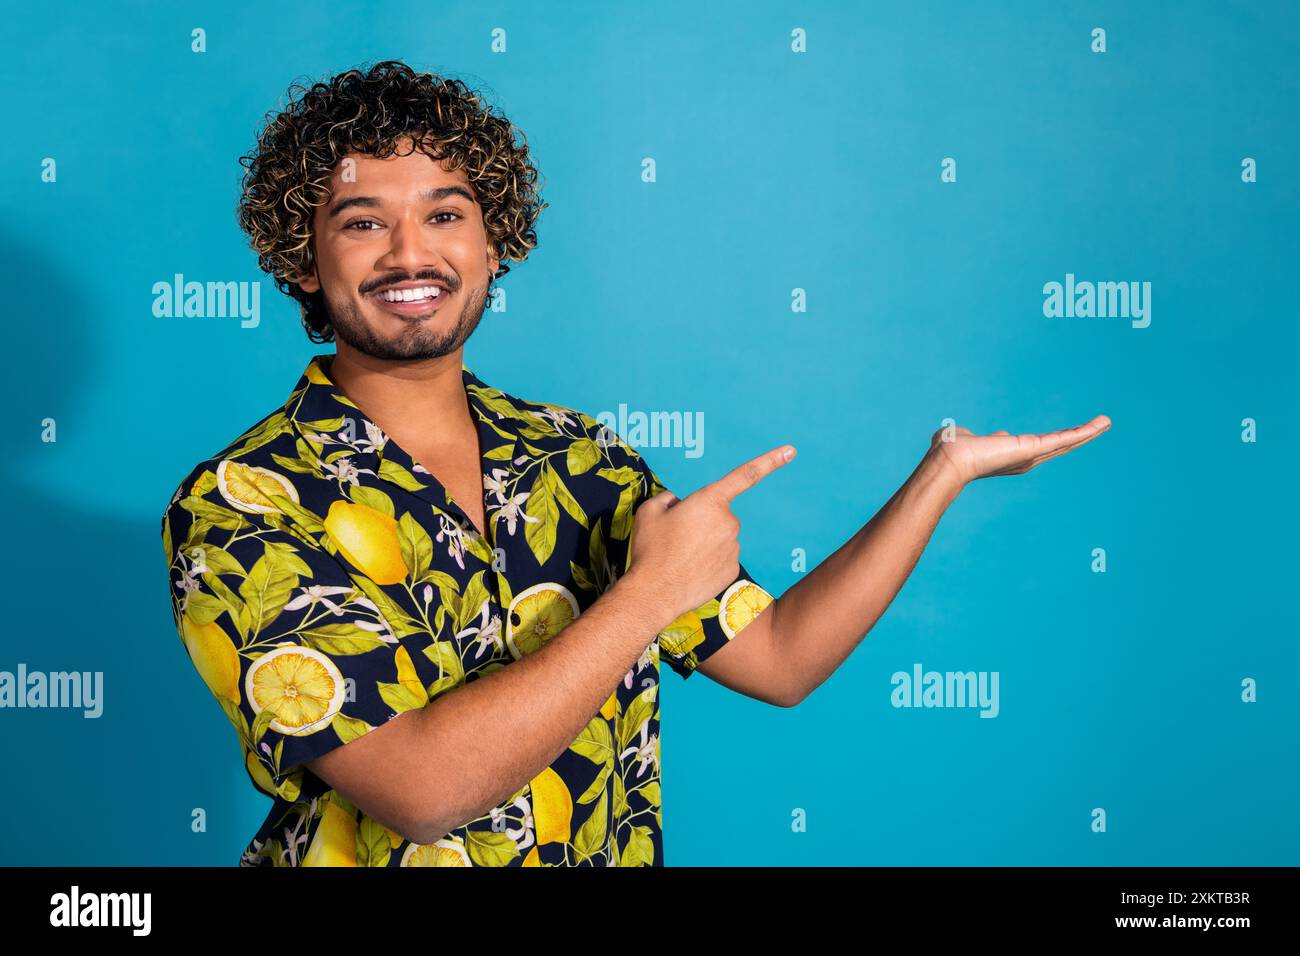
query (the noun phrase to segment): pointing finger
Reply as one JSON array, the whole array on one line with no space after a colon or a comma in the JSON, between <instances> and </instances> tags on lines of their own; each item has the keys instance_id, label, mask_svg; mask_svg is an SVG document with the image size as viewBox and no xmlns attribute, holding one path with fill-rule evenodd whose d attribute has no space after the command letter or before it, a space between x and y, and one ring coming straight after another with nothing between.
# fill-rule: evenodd
<instances>
[{"instance_id":1,"label":"pointing finger","mask_svg":"<svg viewBox=\"0 0 1300 956\"><path fill-rule=\"evenodd\" d=\"M741 493L751 488L766 476L792 459L796 452L792 445L784 445L763 454L739 466L705 488L712 489L729 502Z\"/></svg>"}]
</instances>

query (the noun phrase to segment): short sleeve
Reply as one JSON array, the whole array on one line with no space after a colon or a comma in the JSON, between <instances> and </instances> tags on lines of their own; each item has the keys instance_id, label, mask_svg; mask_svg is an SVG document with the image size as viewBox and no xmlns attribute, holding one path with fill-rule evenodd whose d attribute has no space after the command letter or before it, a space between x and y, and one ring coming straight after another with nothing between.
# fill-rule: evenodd
<instances>
[{"instance_id":1,"label":"short sleeve","mask_svg":"<svg viewBox=\"0 0 1300 956\"><path fill-rule=\"evenodd\" d=\"M742 563L738 563L738 573L734 580L708 603L678 618L659 634L660 658L685 678L689 678L699 665L740 634L773 600L773 596L757 583ZM634 466L642 476L643 494L636 503L668 490L654 471L640 455L628 449Z\"/></svg>"},{"instance_id":2,"label":"short sleeve","mask_svg":"<svg viewBox=\"0 0 1300 956\"><path fill-rule=\"evenodd\" d=\"M184 484L162 517L162 536L169 567L171 605L177 633L191 662L236 731L244 751L244 767L260 791L294 801L301 787L302 765L365 734L403 712L421 707L446 683L438 665L423 653L411 654L384 615L388 599L368 582L354 582L345 566L311 537L276 514L239 513L203 494L188 493Z\"/></svg>"}]
</instances>

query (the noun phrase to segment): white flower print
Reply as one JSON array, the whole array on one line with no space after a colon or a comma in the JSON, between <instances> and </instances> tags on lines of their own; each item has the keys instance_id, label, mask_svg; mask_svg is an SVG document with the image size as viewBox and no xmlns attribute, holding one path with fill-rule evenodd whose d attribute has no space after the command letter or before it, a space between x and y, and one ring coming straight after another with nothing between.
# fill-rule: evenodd
<instances>
[{"instance_id":1,"label":"white flower print","mask_svg":"<svg viewBox=\"0 0 1300 956\"><path fill-rule=\"evenodd\" d=\"M658 734L648 734L650 720L648 719L641 724L640 733L640 746L629 747L620 754L620 760L625 759L631 755L635 755L639 761L636 775L639 779L648 767L653 765L656 773L659 772L657 740Z\"/></svg>"},{"instance_id":2,"label":"white flower print","mask_svg":"<svg viewBox=\"0 0 1300 956\"><path fill-rule=\"evenodd\" d=\"M553 424L558 431L561 425L573 425L575 424L563 408L549 404L545 404L543 411L531 411L528 413L535 417L548 421Z\"/></svg>"},{"instance_id":3,"label":"white flower print","mask_svg":"<svg viewBox=\"0 0 1300 956\"><path fill-rule=\"evenodd\" d=\"M508 499L495 515L496 520L504 517L507 523L508 533L513 536L516 529L516 520L522 518L525 523L531 522L533 523L540 522L542 518L528 515L522 511L521 507L532 492L521 492Z\"/></svg>"},{"instance_id":4,"label":"white flower print","mask_svg":"<svg viewBox=\"0 0 1300 956\"><path fill-rule=\"evenodd\" d=\"M485 474L483 482L485 491L495 495L497 503L504 504L507 500L504 479L509 473L506 469L496 468L489 474Z\"/></svg>"},{"instance_id":5,"label":"white flower print","mask_svg":"<svg viewBox=\"0 0 1300 956\"><path fill-rule=\"evenodd\" d=\"M478 626L471 626L455 634L457 640L474 634L478 634L478 644L475 654L475 658L481 657L484 651L490 646L496 651L500 651L503 647L501 635L501 616L490 614L490 602L485 598L480 610Z\"/></svg>"},{"instance_id":6,"label":"white flower print","mask_svg":"<svg viewBox=\"0 0 1300 956\"><path fill-rule=\"evenodd\" d=\"M447 552L449 556L453 558L461 569L465 569L463 555L467 549L466 530L458 523L448 515L439 514L440 528L433 540L441 543L446 539L448 548Z\"/></svg>"},{"instance_id":7,"label":"white flower print","mask_svg":"<svg viewBox=\"0 0 1300 956\"><path fill-rule=\"evenodd\" d=\"M535 841L534 828L535 826L530 806L526 798L522 794L511 804L523 814L523 818L518 827L507 827L501 822L505 815L505 810L501 807L494 807L490 812L493 831L502 831L516 843L517 849L521 853L531 848Z\"/></svg>"},{"instance_id":8,"label":"white flower print","mask_svg":"<svg viewBox=\"0 0 1300 956\"><path fill-rule=\"evenodd\" d=\"M344 614L342 609L329 598L341 595L351 594L355 592L355 588L314 585L300 588L301 594L283 606L285 610L297 610L319 602L325 605L335 617Z\"/></svg>"},{"instance_id":9,"label":"white flower print","mask_svg":"<svg viewBox=\"0 0 1300 956\"><path fill-rule=\"evenodd\" d=\"M322 462L323 470L341 482L346 482L352 485L358 485L360 475L366 474L378 477L373 469L358 469L350 456L344 456L331 463Z\"/></svg>"}]
</instances>

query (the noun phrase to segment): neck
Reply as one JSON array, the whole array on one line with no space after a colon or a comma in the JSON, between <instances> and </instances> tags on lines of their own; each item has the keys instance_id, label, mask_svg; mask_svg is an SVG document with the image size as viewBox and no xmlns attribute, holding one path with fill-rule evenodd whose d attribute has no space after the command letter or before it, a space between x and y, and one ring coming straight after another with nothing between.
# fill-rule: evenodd
<instances>
[{"instance_id":1,"label":"neck","mask_svg":"<svg viewBox=\"0 0 1300 956\"><path fill-rule=\"evenodd\" d=\"M379 360L338 343L336 354L329 363L328 374L340 390L385 432L396 437L401 434L426 436L426 441L434 441L461 431L466 423L472 424L462 376L463 347L441 357L408 361Z\"/></svg>"}]
</instances>

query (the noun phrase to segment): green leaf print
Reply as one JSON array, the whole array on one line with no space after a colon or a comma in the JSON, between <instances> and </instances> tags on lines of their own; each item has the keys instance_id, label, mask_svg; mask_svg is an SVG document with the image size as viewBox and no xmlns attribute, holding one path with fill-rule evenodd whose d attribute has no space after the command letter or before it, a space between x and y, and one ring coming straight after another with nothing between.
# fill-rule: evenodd
<instances>
[{"instance_id":1,"label":"green leaf print","mask_svg":"<svg viewBox=\"0 0 1300 956\"><path fill-rule=\"evenodd\" d=\"M381 697L388 706L399 713L424 706L427 702L426 698L418 695L404 684L394 683L376 682Z\"/></svg>"},{"instance_id":2,"label":"green leaf print","mask_svg":"<svg viewBox=\"0 0 1300 956\"><path fill-rule=\"evenodd\" d=\"M332 719L331 726L341 741L345 744L361 737L374 728L365 721L348 716L340 712Z\"/></svg>"},{"instance_id":3,"label":"green leaf print","mask_svg":"<svg viewBox=\"0 0 1300 956\"><path fill-rule=\"evenodd\" d=\"M599 801L578 831L574 838L572 845L577 853L579 862L584 861L604 851L607 845L609 801L607 793L602 791Z\"/></svg>"},{"instance_id":4,"label":"green leaf print","mask_svg":"<svg viewBox=\"0 0 1300 956\"><path fill-rule=\"evenodd\" d=\"M185 615L197 625L204 625L212 623L226 610L226 606L217 598L201 591L195 591L190 594L186 606Z\"/></svg>"},{"instance_id":5,"label":"green leaf print","mask_svg":"<svg viewBox=\"0 0 1300 956\"><path fill-rule=\"evenodd\" d=\"M364 629L353 623L339 623L335 624L322 624L300 631L299 635L307 645L328 655L352 655L366 653L386 645L376 633Z\"/></svg>"},{"instance_id":6,"label":"green leaf print","mask_svg":"<svg viewBox=\"0 0 1300 956\"><path fill-rule=\"evenodd\" d=\"M411 472L397 462L385 459L381 464L378 470L378 476L408 491L418 491L425 488L426 484L422 482Z\"/></svg>"},{"instance_id":7,"label":"green leaf print","mask_svg":"<svg viewBox=\"0 0 1300 956\"><path fill-rule=\"evenodd\" d=\"M618 750L622 753L639 734L642 724L653 715L653 699L657 691L657 685L652 684L639 694L628 706L617 722Z\"/></svg>"},{"instance_id":8,"label":"green leaf print","mask_svg":"<svg viewBox=\"0 0 1300 956\"><path fill-rule=\"evenodd\" d=\"M478 866L499 867L509 866L519 854L516 843L506 833L489 830L469 830L466 835L466 844L469 855L473 863Z\"/></svg>"},{"instance_id":9,"label":"green leaf print","mask_svg":"<svg viewBox=\"0 0 1300 956\"><path fill-rule=\"evenodd\" d=\"M375 605L395 636L400 637L427 631L423 624L414 620L377 584L360 574L349 574L352 580Z\"/></svg>"},{"instance_id":10,"label":"green leaf print","mask_svg":"<svg viewBox=\"0 0 1300 956\"><path fill-rule=\"evenodd\" d=\"M548 482L541 475L534 481L528 498L525 503L525 513L538 520L525 523L525 537L539 565L544 565L554 550L559 514L555 499Z\"/></svg>"},{"instance_id":11,"label":"green leaf print","mask_svg":"<svg viewBox=\"0 0 1300 956\"><path fill-rule=\"evenodd\" d=\"M572 476L580 475L591 469L595 464L601 460L601 452L596 442L588 438L583 438L574 442L569 446L566 456L566 466L568 473Z\"/></svg>"},{"instance_id":12,"label":"green leaf print","mask_svg":"<svg viewBox=\"0 0 1300 956\"><path fill-rule=\"evenodd\" d=\"M410 572L411 578L417 580L429 569L433 554L433 542L429 534L410 513L406 511L398 522L397 537L403 561Z\"/></svg>"},{"instance_id":13,"label":"green leaf print","mask_svg":"<svg viewBox=\"0 0 1300 956\"><path fill-rule=\"evenodd\" d=\"M649 827L642 825L635 825L631 829L627 842L623 848L619 860L619 866L652 866L654 862L654 846Z\"/></svg>"},{"instance_id":14,"label":"green leaf print","mask_svg":"<svg viewBox=\"0 0 1300 956\"><path fill-rule=\"evenodd\" d=\"M278 616L299 582L298 574L288 568L277 550L268 547L254 565L248 576L240 585L240 594L247 606L250 620L250 630L255 634L259 633Z\"/></svg>"},{"instance_id":15,"label":"green leaf print","mask_svg":"<svg viewBox=\"0 0 1300 956\"><path fill-rule=\"evenodd\" d=\"M201 498L195 497L182 498L180 502L181 506L192 513L197 517L206 520L212 526L218 527L224 530L238 530L247 524L244 518L237 512Z\"/></svg>"},{"instance_id":16,"label":"green leaf print","mask_svg":"<svg viewBox=\"0 0 1300 956\"><path fill-rule=\"evenodd\" d=\"M356 858L358 866L371 867L387 867L391 854L391 842L387 829L367 815L363 814L357 831L356 844Z\"/></svg>"},{"instance_id":17,"label":"green leaf print","mask_svg":"<svg viewBox=\"0 0 1300 956\"><path fill-rule=\"evenodd\" d=\"M614 751L609 722L601 715L597 713L568 748L599 765L613 758Z\"/></svg>"},{"instance_id":18,"label":"green leaf print","mask_svg":"<svg viewBox=\"0 0 1300 956\"><path fill-rule=\"evenodd\" d=\"M614 769L615 763L612 757L601 768L597 776L588 788L577 800L578 804L587 804L605 791L607 780Z\"/></svg>"},{"instance_id":19,"label":"green leaf print","mask_svg":"<svg viewBox=\"0 0 1300 956\"><path fill-rule=\"evenodd\" d=\"M293 458L275 453L271 456L278 466L287 471L304 474L316 474L317 470L316 466L309 461L305 461L300 458ZM299 438L299 442L303 441Z\"/></svg>"},{"instance_id":20,"label":"green leaf print","mask_svg":"<svg viewBox=\"0 0 1300 956\"><path fill-rule=\"evenodd\" d=\"M547 462L543 468L543 478L556 500L572 518L585 528L589 527L587 515L579 503L564 483L557 471Z\"/></svg>"}]
</instances>

